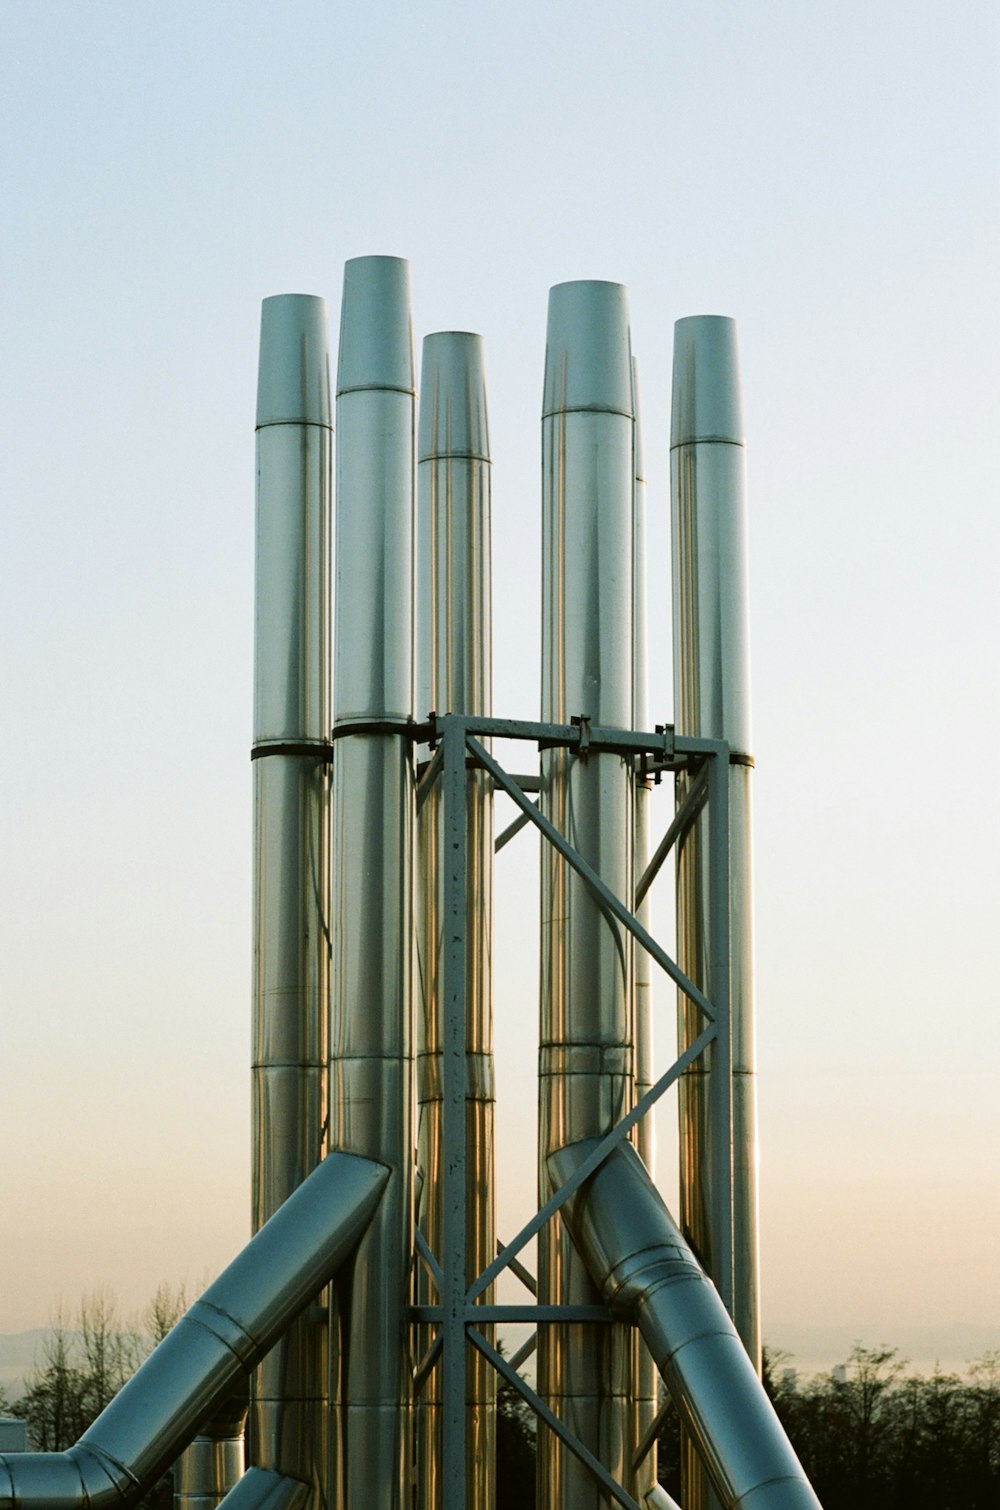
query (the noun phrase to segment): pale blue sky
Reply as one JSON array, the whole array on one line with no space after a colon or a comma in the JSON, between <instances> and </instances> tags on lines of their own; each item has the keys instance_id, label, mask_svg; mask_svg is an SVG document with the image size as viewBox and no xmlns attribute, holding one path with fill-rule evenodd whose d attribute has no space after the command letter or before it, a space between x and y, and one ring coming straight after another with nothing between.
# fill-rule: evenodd
<instances>
[{"instance_id":1,"label":"pale blue sky","mask_svg":"<svg viewBox=\"0 0 1000 1510\"><path fill-rule=\"evenodd\" d=\"M765 1328L818 1313L877 1341L914 1320L999 1322L1000 1003L996 975L998 677L998 39L994 4L862 3L441 3L5 3L0 8L0 627L6 734L0 746L0 972L4 1081L0 1115L0 1332L44 1323L53 1301L104 1281L135 1305L163 1278L197 1280L232 1254L247 1232L253 411L260 298L285 290L327 294L335 327L343 260L371 252L411 258L417 330L479 329L487 340L493 448L497 711L537 713L539 412L547 287L563 279L600 276L629 284L650 476L653 709L670 716L667 437L672 322L687 313L729 313L740 321L750 456ZM535 978L524 965L497 985L498 1042L506 1054L533 1036ZM514 891L533 896L532 850L510 849Z\"/></svg>"}]
</instances>

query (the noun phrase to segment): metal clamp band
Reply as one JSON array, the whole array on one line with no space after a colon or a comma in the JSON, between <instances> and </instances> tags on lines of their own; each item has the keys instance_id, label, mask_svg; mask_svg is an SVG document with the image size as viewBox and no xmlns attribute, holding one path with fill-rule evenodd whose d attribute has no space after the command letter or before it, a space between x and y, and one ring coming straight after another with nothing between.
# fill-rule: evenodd
<instances>
[{"instance_id":1,"label":"metal clamp band","mask_svg":"<svg viewBox=\"0 0 1000 1510\"><path fill-rule=\"evenodd\" d=\"M374 719L338 724L331 730L331 742L355 734L401 734L415 742L425 742L434 737L434 722L418 723L411 718L406 719Z\"/></svg>"},{"instance_id":2,"label":"metal clamp band","mask_svg":"<svg viewBox=\"0 0 1000 1510\"><path fill-rule=\"evenodd\" d=\"M251 761L274 755L319 758L328 764L332 759L332 744L328 742L275 742L253 746L250 753Z\"/></svg>"}]
</instances>

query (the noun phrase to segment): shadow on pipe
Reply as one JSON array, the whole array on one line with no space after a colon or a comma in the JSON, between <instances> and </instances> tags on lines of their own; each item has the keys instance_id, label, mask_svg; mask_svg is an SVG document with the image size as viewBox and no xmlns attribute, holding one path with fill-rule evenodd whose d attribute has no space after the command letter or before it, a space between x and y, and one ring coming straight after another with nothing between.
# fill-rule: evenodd
<instances>
[{"instance_id":1,"label":"shadow on pipe","mask_svg":"<svg viewBox=\"0 0 1000 1510\"><path fill-rule=\"evenodd\" d=\"M347 1259L376 1209L390 1172L374 1161L335 1151L307 1178L175 1326L74 1447L59 1453L29 1453L0 1457L0 1510L113 1510L136 1503L227 1400L238 1380L257 1364ZM296 1510L299 1481L256 1470L226 1498L231 1509Z\"/></svg>"},{"instance_id":2,"label":"shadow on pipe","mask_svg":"<svg viewBox=\"0 0 1000 1510\"><path fill-rule=\"evenodd\" d=\"M726 1510L820 1510L819 1503L791 1446L720 1297L686 1243L633 1147L621 1143L562 1209L572 1237L594 1282L614 1315L636 1323ZM551 1154L547 1164L554 1189L563 1184L594 1148L598 1140L584 1140Z\"/></svg>"}]
</instances>

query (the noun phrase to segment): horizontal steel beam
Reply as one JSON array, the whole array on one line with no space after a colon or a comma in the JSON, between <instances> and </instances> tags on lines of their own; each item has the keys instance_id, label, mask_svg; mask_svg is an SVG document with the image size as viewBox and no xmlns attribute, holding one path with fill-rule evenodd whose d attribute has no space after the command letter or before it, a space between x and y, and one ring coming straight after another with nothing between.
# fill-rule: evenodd
<instances>
[{"instance_id":1,"label":"horizontal steel beam","mask_svg":"<svg viewBox=\"0 0 1000 1510\"><path fill-rule=\"evenodd\" d=\"M527 1304L471 1304L458 1311L458 1317L466 1326L475 1322L501 1322L556 1323L573 1321L607 1323L612 1319L605 1305L574 1304L558 1305L531 1305ZM415 1305L410 1308L411 1320L423 1323L438 1323L451 1316L441 1305Z\"/></svg>"}]
</instances>

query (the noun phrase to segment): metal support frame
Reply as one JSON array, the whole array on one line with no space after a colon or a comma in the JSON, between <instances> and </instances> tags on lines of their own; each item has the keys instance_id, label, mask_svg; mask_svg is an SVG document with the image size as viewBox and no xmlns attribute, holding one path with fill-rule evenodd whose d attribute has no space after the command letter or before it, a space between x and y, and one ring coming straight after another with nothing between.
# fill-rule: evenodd
<instances>
[{"instance_id":1,"label":"metal support frame","mask_svg":"<svg viewBox=\"0 0 1000 1510\"><path fill-rule=\"evenodd\" d=\"M476 1347L625 1510L641 1510L634 1499L568 1430L522 1378L512 1360L504 1359L479 1331L478 1324L507 1321L609 1323L611 1313L603 1305L489 1305L481 1298L504 1268L527 1281L531 1280L516 1257L712 1042L719 1072L712 1076L723 1244L717 1286L730 1313L733 1305L733 1205L729 902L729 746L725 741L676 736L669 726L651 733L595 726L583 718L560 724L448 714L413 728L413 737L429 738L434 752L419 782L418 803L438 780L442 783L444 834L444 1058L443 1073L444 1253L434 1255L418 1232L417 1251L438 1290L440 1304L410 1307L412 1322L438 1324L438 1333L414 1372L417 1391L438 1364L442 1365L444 1510L466 1510L466 1348ZM466 971L466 771L470 762L484 769L521 812L497 842L506 842L531 822L585 881L601 907L625 927L700 1011L706 1022L700 1033L470 1285L466 1283L465 993ZM635 891L627 901L615 895L524 793L537 783L508 773L485 748L480 738L518 739L585 752L608 749L633 760L646 776L689 769L696 778ZM707 800L713 912L720 926L712 928L711 1000L691 981L634 915L671 848L681 843ZM653 1446L649 1432L633 1457L633 1468ZM515 1357L522 1363L533 1349L526 1343Z\"/></svg>"}]
</instances>

